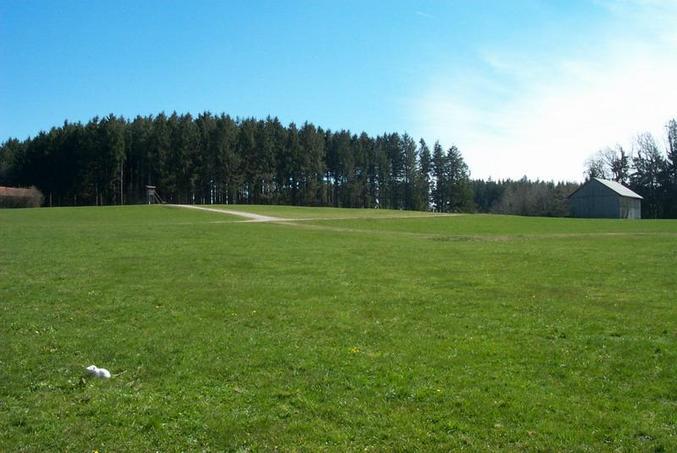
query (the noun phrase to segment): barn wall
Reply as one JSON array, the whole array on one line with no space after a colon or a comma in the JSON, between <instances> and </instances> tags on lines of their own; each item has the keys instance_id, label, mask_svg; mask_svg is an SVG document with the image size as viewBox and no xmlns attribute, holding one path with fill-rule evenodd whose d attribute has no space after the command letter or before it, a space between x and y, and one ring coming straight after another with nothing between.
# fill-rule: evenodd
<instances>
[{"instance_id":1,"label":"barn wall","mask_svg":"<svg viewBox=\"0 0 677 453\"><path fill-rule=\"evenodd\" d=\"M612 190L600 183L593 180L583 186L575 193L570 197L570 204L571 212L574 217L603 218L619 218L621 209L620 202L621 197Z\"/></svg>"},{"instance_id":2,"label":"barn wall","mask_svg":"<svg viewBox=\"0 0 677 453\"><path fill-rule=\"evenodd\" d=\"M631 198L627 200L631 201L630 202L630 206L629 213L627 218L636 219L641 219L641 200L639 199L633 199Z\"/></svg>"}]
</instances>

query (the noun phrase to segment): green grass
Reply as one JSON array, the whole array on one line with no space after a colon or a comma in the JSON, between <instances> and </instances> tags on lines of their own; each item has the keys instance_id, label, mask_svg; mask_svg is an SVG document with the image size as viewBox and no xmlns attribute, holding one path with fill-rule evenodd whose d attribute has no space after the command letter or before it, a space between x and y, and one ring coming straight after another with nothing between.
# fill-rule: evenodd
<instances>
[{"instance_id":1,"label":"green grass","mask_svg":"<svg viewBox=\"0 0 677 453\"><path fill-rule=\"evenodd\" d=\"M311 219L294 224L242 223L240 218L221 214L156 206L4 210L0 214L0 451L73 451L310 450L472 450L675 451L677 447L677 222L548 219L474 215L414 218L375 218L405 215L398 211L350 210L333 211L325 208L237 207L262 214ZM115 377L106 382L85 377L84 367L93 363L111 370Z\"/></svg>"}]
</instances>

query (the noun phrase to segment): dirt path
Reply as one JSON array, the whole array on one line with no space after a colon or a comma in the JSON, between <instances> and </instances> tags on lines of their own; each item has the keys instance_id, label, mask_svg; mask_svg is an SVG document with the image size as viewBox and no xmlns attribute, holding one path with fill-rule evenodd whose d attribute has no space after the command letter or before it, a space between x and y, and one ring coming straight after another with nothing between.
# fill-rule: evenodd
<instances>
[{"instance_id":1,"label":"dirt path","mask_svg":"<svg viewBox=\"0 0 677 453\"><path fill-rule=\"evenodd\" d=\"M195 205L168 205L174 207L194 209L225 214L237 216L245 218L250 222L284 222L293 220L295 219L288 219L257 214L233 210L216 208L212 208Z\"/></svg>"},{"instance_id":2,"label":"dirt path","mask_svg":"<svg viewBox=\"0 0 677 453\"><path fill-rule=\"evenodd\" d=\"M419 218L438 218L463 215L447 213L396 216L342 217L307 218L283 218L227 209L206 207L197 205L187 205L169 204L168 207L194 209L242 217L246 219L238 222L260 223L269 222L296 228L302 228L312 230L321 230L348 233L372 234L381 236L385 235L413 237L422 239L442 241L499 241L564 239L568 238L615 237L662 236L677 237L677 233L667 232L621 232L615 233L603 232L597 233L593 232L585 233L537 233L529 235L515 234L495 234L477 235L463 234L453 235L422 233L402 231L365 229L346 227L339 227L328 224L322 224L304 223L308 221L339 220L367 220L374 219L381 220ZM213 223L224 223L222 222L209 222Z\"/></svg>"},{"instance_id":3,"label":"dirt path","mask_svg":"<svg viewBox=\"0 0 677 453\"><path fill-rule=\"evenodd\" d=\"M450 216L455 216L460 214L441 213L429 214L431 213L417 215L415 214L402 215L370 216L344 217L330 217L296 218L285 218L270 216L235 210L220 208L214 208L197 205L171 204L170 207L187 208L238 216L246 218L245 222L277 222L282 223L311 221L334 220L368 220L372 219L377 220L397 219L445 217Z\"/></svg>"}]
</instances>

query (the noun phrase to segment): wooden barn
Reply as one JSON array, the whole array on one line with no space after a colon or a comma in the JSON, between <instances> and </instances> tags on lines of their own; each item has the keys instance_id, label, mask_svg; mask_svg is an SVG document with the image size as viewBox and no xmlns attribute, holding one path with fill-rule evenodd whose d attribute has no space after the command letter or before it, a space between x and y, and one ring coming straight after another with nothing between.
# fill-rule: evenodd
<instances>
[{"instance_id":1,"label":"wooden barn","mask_svg":"<svg viewBox=\"0 0 677 453\"><path fill-rule=\"evenodd\" d=\"M28 189L24 188L8 187L0 186L0 208L12 208L33 207L37 207L41 205L43 197L39 190L34 187Z\"/></svg>"},{"instance_id":2,"label":"wooden barn","mask_svg":"<svg viewBox=\"0 0 677 453\"><path fill-rule=\"evenodd\" d=\"M581 186L568 197L571 215L575 217L596 218L618 218L641 219L641 203L642 197L618 182L597 178L591 178Z\"/></svg>"}]
</instances>

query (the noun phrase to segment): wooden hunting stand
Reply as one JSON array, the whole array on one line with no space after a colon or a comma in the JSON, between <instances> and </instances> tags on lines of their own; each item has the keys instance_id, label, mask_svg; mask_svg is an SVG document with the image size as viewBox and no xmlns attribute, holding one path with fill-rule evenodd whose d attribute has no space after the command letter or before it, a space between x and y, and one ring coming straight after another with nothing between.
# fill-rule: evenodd
<instances>
[{"instance_id":1,"label":"wooden hunting stand","mask_svg":"<svg viewBox=\"0 0 677 453\"><path fill-rule=\"evenodd\" d=\"M164 202L158 195L156 190L156 186L146 185L147 197L147 204L161 203L165 203Z\"/></svg>"}]
</instances>

